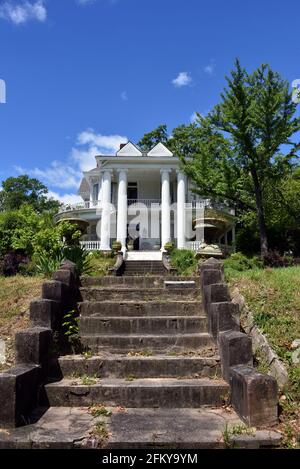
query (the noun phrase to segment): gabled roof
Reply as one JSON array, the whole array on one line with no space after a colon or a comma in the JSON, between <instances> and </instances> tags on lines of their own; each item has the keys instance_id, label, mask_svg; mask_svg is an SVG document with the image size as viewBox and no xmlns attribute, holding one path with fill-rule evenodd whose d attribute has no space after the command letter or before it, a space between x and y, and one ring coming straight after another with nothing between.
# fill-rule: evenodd
<instances>
[{"instance_id":1,"label":"gabled roof","mask_svg":"<svg viewBox=\"0 0 300 469\"><path fill-rule=\"evenodd\" d=\"M140 151L138 147L133 144L133 143L129 141L129 142L120 149L116 154L116 156L143 156L142 152Z\"/></svg>"},{"instance_id":2,"label":"gabled roof","mask_svg":"<svg viewBox=\"0 0 300 469\"><path fill-rule=\"evenodd\" d=\"M147 154L147 156L162 157L168 157L173 156L173 154L165 145L160 142L159 141Z\"/></svg>"},{"instance_id":3,"label":"gabled roof","mask_svg":"<svg viewBox=\"0 0 300 469\"><path fill-rule=\"evenodd\" d=\"M80 186L78 190L78 194L80 195L81 194L85 194L90 192L89 184L88 183L86 179L87 178L83 178L80 184Z\"/></svg>"}]
</instances>

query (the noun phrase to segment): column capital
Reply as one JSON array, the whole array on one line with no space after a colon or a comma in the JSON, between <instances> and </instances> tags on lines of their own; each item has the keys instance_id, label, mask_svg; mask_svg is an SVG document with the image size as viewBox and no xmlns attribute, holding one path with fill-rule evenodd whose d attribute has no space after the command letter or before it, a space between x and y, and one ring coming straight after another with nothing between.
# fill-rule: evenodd
<instances>
[{"instance_id":1,"label":"column capital","mask_svg":"<svg viewBox=\"0 0 300 469\"><path fill-rule=\"evenodd\" d=\"M169 173L173 170L170 168L163 168L161 169L160 170L160 174Z\"/></svg>"},{"instance_id":2,"label":"column capital","mask_svg":"<svg viewBox=\"0 0 300 469\"><path fill-rule=\"evenodd\" d=\"M123 168L125 169L119 168L117 168L116 171L118 174L123 173L128 173L128 168Z\"/></svg>"},{"instance_id":3,"label":"column capital","mask_svg":"<svg viewBox=\"0 0 300 469\"><path fill-rule=\"evenodd\" d=\"M106 169L104 169L104 168L100 170L100 174L104 174L107 173L111 174L113 173L113 169L110 168Z\"/></svg>"}]
</instances>

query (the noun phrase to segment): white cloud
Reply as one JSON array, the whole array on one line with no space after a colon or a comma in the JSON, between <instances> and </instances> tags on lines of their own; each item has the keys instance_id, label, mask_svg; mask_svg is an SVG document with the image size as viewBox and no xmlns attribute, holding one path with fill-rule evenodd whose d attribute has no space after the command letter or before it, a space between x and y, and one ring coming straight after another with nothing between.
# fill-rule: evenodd
<instances>
[{"instance_id":1,"label":"white cloud","mask_svg":"<svg viewBox=\"0 0 300 469\"><path fill-rule=\"evenodd\" d=\"M20 173L25 173L42 181L48 186L55 187L62 189L78 188L82 175L80 171L69 164L54 160L47 168L43 169L36 167L28 170L18 166L15 166L15 170Z\"/></svg>"},{"instance_id":2,"label":"white cloud","mask_svg":"<svg viewBox=\"0 0 300 469\"><path fill-rule=\"evenodd\" d=\"M32 20L43 22L47 19L47 11L43 0L38 0L33 2L25 1L16 3L9 0L0 5L0 18L10 21L17 25L25 23Z\"/></svg>"},{"instance_id":3,"label":"white cloud","mask_svg":"<svg viewBox=\"0 0 300 469\"><path fill-rule=\"evenodd\" d=\"M82 199L81 196L79 196L73 193L69 193L62 195L58 194L58 193L53 191L49 191L47 195L47 198L50 199L58 200L60 202L64 204L71 204L82 203Z\"/></svg>"},{"instance_id":4,"label":"white cloud","mask_svg":"<svg viewBox=\"0 0 300 469\"><path fill-rule=\"evenodd\" d=\"M215 69L215 63L212 59L209 64L205 66L203 70L205 70L203 71L209 75L212 75Z\"/></svg>"},{"instance_id":5,"label":"white cloud","mask_svg":"<svg viewBox=\"0 0 300 469\"><path fill-rule=\"evenodd\" d=\"M172 84L176 87L181 87L186 86L192 83L192 79L191 75L187 72L180 72L176 78L172 80Z\"/></svg>"},{"instance_id":6,"label":"white cloud","mask_svg":"<svg viewBox=\"0 0 300 469\"><path fill-rule=\"evenodd\" d=\"M122 100L127 101L128 99L127 91L123 91L120 96L121 96L121 98Z\"/></svg>"},{"instance_id":7,"label":"white cloud","mask_svg":"<svg viewBox=\"0 0 300 469\"><path fill-rule=\"evenodd\" d=\"M19 166L15 166L15 170L20 174L27 174L40 180L51 188L56 188L64 190L78 189L81 181L83 171L87 171L96 167L95 155L100 154L115 154L120 147L120 143L125 143L129 140L126 136L112 135L107 135L97 134L92 128L82 132L78 135L75 145L71 150L69 158L64 162L56 160L52 161L48 167L44 168L35 167L30 169L25 169Z\"/></svg>"}]
</instances>

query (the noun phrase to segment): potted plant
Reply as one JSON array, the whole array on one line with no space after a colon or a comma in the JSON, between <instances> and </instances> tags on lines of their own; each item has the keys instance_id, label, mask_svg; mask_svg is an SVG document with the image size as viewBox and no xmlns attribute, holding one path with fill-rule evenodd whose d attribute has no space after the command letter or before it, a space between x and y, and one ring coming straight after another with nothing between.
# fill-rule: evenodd
<instances>
[{"instance_id":1,"label":"potted plant","mask_svg":"<svg viewBox=\"0 0 300 469\"><path fill-rule=\"evenodd\" d=\"M115 253L119 252L121 250L122 246L121 242L116 240L116 242L115 240L112 244L112 248Z\"/></svg>"},{"instance_id":2,"label":"potted plant","mask_svg":"<svg viewBox=\"0 0 300 469\"><path fill-rule=\"evenodd\" d=\"M174 243L170 241L166 243L165 242L164 248L167 253L170 254L174 248Z\"/></svg>"},{"instance_id":3,"label":"potted plant","mask_svg":"<svg viewBox=\"0 0 300 469\"><path fill-rule=\"evenodd\" d=\"M128 242L127 248L130 252L131 251L134 249L134 240L132 239L131 238Z\"/></svg>"}]
</instances>

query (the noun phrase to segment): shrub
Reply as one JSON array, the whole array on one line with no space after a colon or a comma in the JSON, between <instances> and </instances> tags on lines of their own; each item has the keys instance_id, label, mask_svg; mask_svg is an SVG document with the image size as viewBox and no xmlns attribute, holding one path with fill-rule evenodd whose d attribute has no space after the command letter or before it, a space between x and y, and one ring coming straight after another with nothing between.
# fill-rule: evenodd
<instances>
[{"instance_id":1,"label":"shrub","mask_svg":"<svg viewBox=\"0 0 300 469\"><path fill-rule=\"evenodd\" d=\"M276 250L269 250L267 254L264 257L264 265L270 267L276 268L281 267L285 267L293 265L293 260L292 256L281 256L279 252Z\"/></svg>"},{"instance_id":2,"label":"shrub","mask_svg":"<svg viewBox=\"0 0 300 469\"><path fill-rule=\"evenodd\" d=\"M6 254L3 258L0 263L0 273L3 275L7 276L11 276L15 275L20 271L20 267L26 265L29 261L28 257L23 254L19 253L15 251L10 251L10 252Z\"/></svg>"},{"instance_id":3,"label":"shrub","mask_svg":"<svg viewBox=\"0 0 300 469\"><path fill-rule=\"evenodd\" d=\"M240 271L240 272L249 270L254 268L258 268L262 267L262 262L259 258L255 257L253 258L249 258L243 254L239 252L233 254L228 258L223 261L225 269L230 269L236 271Z\"/></svg>"},{"instance_id":4,"label":"shrub","mask_svg":"<svg viewBox=\"0 0 300 469\"><path fill-rule=\"evenodd\" d=\"M173 267L177 269L178 273L182 275L188 275L193 274L197 267L197 260L193 251L186 249L173 249L171 253L171 263Z\"/></svg>"},{"instance_id":5,"label":"shrub","mask_svg":"<svg viewBox=\"0 0 300 469\"><path fill-rule=\"evenodd\" d=\"M77 271L79 275L85 274L89 274L91 271L91 265L89 256L89 252L81 247L82 246L66 246L62 251L63 258L67 259L75 263L76 265Z\"/></svg>"}]
</instances>

